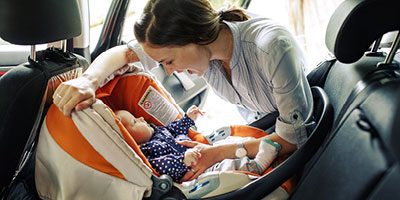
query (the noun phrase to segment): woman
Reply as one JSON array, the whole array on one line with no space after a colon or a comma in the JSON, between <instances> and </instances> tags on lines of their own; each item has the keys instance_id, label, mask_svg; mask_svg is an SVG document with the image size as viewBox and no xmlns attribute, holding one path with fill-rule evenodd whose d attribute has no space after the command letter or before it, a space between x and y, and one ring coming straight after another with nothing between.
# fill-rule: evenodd
<instances>
[{"instance_id":1,"label":"woman","mask_svg":"<svg viewBox=\"0 0 400 200\"><path fill-rule=\"evenodd\" d=\"M303 143L306 137L305 121L312 113L312 100L311 91L304 74L305 60L301 50L292 35L283 27L269 19L263 18L250 19L242 9L232 7L220 12L215 11L206 0L150 0L146 6L141 17L135 24L134 30L137 42L113 48L101 54L91 65L82 77L66 82L60 85L53 96L54 102L65 115L69 116L73 108L80 111L93 103L95 91L108 75L128 63L140 61L148 68L157 67L157 62L162 64L168 76L174 71L179 72L185 71L204 77L213 88L217 94L227 101L243 107L248 110L264 113L279 111L279 117L276 122L276 132L266 136L273 141L279 143L282 147L280 154L290 153ZM260 140L256 139L239 144L229 144L214 146L199 144L195 142L183 142L186 146L193 147L201 152L202 156L193 170L186 173L182 181L192 180L213 164L227 158L237 158L239 149L252 158L257 154Z\"/></svg>"}]
</instances>

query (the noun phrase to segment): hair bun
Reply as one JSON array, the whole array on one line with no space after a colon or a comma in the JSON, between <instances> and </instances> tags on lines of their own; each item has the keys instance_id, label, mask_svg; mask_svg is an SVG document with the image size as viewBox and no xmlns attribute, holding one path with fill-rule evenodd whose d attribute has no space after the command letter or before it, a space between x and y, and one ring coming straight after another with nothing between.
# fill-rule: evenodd
<instances>
[{"instance_id":1,"label":"hair bun","mask_svg":"<svg viewBox=\"0 0 400 200\"><path fill-rule=\"evenodd\" d=\"M220 21L224 20L224 11L222 10L220 10L218 14Z\"/></svg>"}]
</instances>

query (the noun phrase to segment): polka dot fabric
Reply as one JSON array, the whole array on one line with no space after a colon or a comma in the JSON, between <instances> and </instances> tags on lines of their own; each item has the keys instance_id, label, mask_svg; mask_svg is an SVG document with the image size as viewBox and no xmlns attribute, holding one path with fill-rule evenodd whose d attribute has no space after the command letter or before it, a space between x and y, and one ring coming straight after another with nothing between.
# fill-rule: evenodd
<instances>
[{"instance_id":1,"label":"polka dot fabric","mask_svg":"<svg viewBox=\"0 0 400 200\"><path fill-rule=\"evenodd\" d=\"M190 127L194 125L194 122L186 114L185 116L171 123L165 127L158 126L152 125L154 129L154 133L150 141L145 143L141 144L140 148L143 153L146 157L154 169L161 174L166 174L172 177L175 182L179 181L182 177L189 169L189 168L184 165L183 161L185 152L188 148L176 143L176 141L189 140L188 133Z\"/></svg>"}]
</instances>

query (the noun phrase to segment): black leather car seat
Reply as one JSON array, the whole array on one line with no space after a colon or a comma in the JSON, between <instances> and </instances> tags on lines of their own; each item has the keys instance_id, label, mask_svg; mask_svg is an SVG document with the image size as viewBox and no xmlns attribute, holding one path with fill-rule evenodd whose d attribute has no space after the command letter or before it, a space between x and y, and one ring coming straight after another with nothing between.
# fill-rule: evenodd
<instances>
[{"instance_id":1,"label":"black leather car seat","mask_svg":"<svg viewBox=\"0 0 400 200\"><path fill-rule=\"evenodd\" d=\"M81 34L81 25L79 9L76 1L62 1L40 0L35 1L19 0L1 0L0 5L0 37L13 44L22 45L31 45L31 56L27 59L27 63L14 67L0 77L0 155L1 159L0 172L0 199L19 199L14 196L7 196L9 191L19 188L32 191L34 196L35 190L32 178L29 182L24 175L33 178L33 169L25 166L28 161L34 161L33 157L38 129L45 115L47 107L51 102L52 93L56 86L62 81L77 75L81 72L83 66L87 66L88 62L78 56L61 49L51 48L39 52L35 52L35 45L69 39ZM30 198L19 189L19 198Z\"/></svg>"}]
</instances>

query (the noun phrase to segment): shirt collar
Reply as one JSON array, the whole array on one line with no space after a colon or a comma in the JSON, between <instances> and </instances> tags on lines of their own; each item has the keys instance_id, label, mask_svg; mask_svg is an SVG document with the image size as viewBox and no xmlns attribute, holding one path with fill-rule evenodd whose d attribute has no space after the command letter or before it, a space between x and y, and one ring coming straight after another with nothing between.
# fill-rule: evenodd
<instances>
[{"instance_id":1,"label":"shirt collar","mask_svg":"<svg viewBox=\"0 0 400 200\"><path fill-rule=\"evenodd\" d=\"M231 70L235 68L238 62L239 58L239 53L241 48L240 37L240 32L239 28L235 22L231 22L223 21L230 29L232 33L233 41L233 51L230 63L230 66Z\"/></svg>"}]
</instances>

